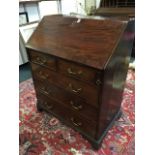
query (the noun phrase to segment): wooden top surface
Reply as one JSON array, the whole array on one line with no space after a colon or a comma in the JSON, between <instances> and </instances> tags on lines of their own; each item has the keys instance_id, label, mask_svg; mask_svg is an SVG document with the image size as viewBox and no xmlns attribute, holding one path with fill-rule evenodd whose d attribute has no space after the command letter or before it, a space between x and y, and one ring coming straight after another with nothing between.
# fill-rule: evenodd
<instances>
[{"instance_id":1,"label":"wooden top surface","mask_svg":"<svg viewBox=\"0 0 155 155\"><path fill-rule=\"evenodd\" d=\"M28 48L40 51L41 52L46 53L62 58L75 62L99 69L103 69L106 63L112 54L126 26L125 22L107 19L102 20L94 19L86 19L82 18L80 21L78 18L59 15L52 15L50 16L45 16L40 23L36 30L31 37L28 42L26 46Z\"/></svg>"},{"instance_id":2,"label":"wooden top surface","mask_svg":"<svg viewBox=\"0 0 155 155\"><path fill-rule=\"evenodd\" d=\"M134 17L135 15L135 8L110 8L100 7L100 8L96 10L95 14L97 15L108 16L123 16Z\"/></svg>"}]
</instances>

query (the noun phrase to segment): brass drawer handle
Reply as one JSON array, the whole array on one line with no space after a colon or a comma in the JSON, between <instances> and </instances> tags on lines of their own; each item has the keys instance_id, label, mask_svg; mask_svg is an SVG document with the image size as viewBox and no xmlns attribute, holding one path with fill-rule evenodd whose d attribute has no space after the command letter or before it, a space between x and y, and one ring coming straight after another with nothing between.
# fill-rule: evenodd
<instances>
[{"instance_id":1,"label":"brass drawer handle","mask_svg":"<svg viewBox=\"0 0 155 155\"><path fill-rule=\"evenodd\" d=\"M76 93L80 93L82 90L82 88L80 88L74 89L71 83L69 83L69 87L72 92Z\"/></svg>"},{"instance_id":2,"label":"brass drawer handle","mask_svg":"<svg viewBox=\"0 0 155 155\"><path fill-rule=\"evenodd\" d=\"M74 102L72 101L70 101L71 106L76 110L78 110L82 109L82 105L77 105L79 106L74 105Z\"/></svg>"},{"instance_id":3,"label":"brass drawer handle","mask_svg":"<svg viewBox=\"0 0 155 155\"><path fill-rule=\"evenodd\" d=\"M80 70L76 72L73 71L72 68L68 68L67 71L70 75L79 75L77 76L82 75L82 71Z\"/></svg>"},{"instance_id":4,"label":"brass drawer handle","mask_svg":"<svg viewBox=\"0 0 155 155\"><path fill-rule=\"evenodd\" d=\"M42 90L40 91L47 95L49 95L49 91L44 87L43 87L39 90Z\"/></svg>"},{"instance_id":5,"label":"brass drawer handle","mask_svg":"<svg viewBox=\"0 0 155 155\"><path fill-rule=\"evenodd\" d=\"M44 79L48 79L49 75L48 74L44 74L41 70L39 73L40 78L46 80Z\"/></svg>"},{"instance_id":6,"label":"brass drawer handle","mask_svg":"<svg viewBox=\"0 0 155 155\"><path fill-rule=\"evenodd\" d=\"M41 57L37 56L36 59L36 61L34 61L42 65L46 63L47 61L45 57Z\"/></svg>"},{"instance_id":7,"label":"brass drawer handle","mask_svg":"<svg viewBox=\"0 0 155 155\"><path fill-rule=\"evenodd\" d=\"M77 127L82 125L82 123L80 122L75 122L75 120L72 116L71 120L73 124L73 125L77 126Z\"/></svg>"},{"instance_id":8,"label":"brass drawer handle","mask_svg":"<svg viewBox=\"0 0 155 155\"><path fill-rule=\"evenodd\" d=\"M52 105L48 105L48 103L47 102L43 102L43 106L44 105L49 109L53 109L54 105L50 104Z\"/></svg>"},{"instance_id":9,"label":"brass drawer handle","mask_svg":"<svg viewBox=\"0 0 155 155\"><path fill-rule=\"evenodd\" d=\"M102 83L100 79L97 79L96 81L96 85L101 85Z\"/></svg>"},{"instance_id":10,"label":"brass drawer handle","mask_svg":"<svg viewBox=\"0 0 155 155\"><path fill-rule=\"evenodd\" d=\"M54 105L47 105L45 106L49 109L53 109L54 107Z\"/></svg>"}]
</instances>

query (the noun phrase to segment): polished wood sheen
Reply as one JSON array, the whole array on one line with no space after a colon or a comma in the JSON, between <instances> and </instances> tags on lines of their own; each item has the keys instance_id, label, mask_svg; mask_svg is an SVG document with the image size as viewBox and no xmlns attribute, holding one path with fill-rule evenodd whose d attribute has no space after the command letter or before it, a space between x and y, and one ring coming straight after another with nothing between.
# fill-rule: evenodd
<instances>
[{"instance_id":1,"label":"polished wood sheen","mask_svg":"<svg viewBox=\"0 0 155 155\"><path fill-rule=\"evenodd\" d=\"M113 123L119 116L123 90L128 68L128 66L134 38L134 21L130 20L123 20L103 18L98 19L78 18L59 15L54 15L50 16L45 16L29 40L26 46L29 59L31 66L34 84L38 101L37 106L38 110L44 110L55 116L67 125L79 132L92 143L92 146L96 149L100 147L103 138Z\"/></svg>"},{"instance_id":2,"label":"polished wood sheen","mask_svg":"<svg viewBox=\"0 0 155 155\"><path fill-rule=\"evenodd\" d=\"M81 130L85 132L92 137L95 137L96 131L95 133L96 129L96 124L91 122L92 121L85 120L80 117L81 116L77 114L73 111L60 104L56 101L55 100L45 96L41 93L37 91L38 98L38 102L42 107L43 108L49 112L53 112L51 113L53 114L57 117L61 119L61 117L64 121L65 119L65 123L73 126L73 128Z\"/></svg>"},{"instance_id":3,"label":"polished wood sheen","mask_svg":"<svg viewBox=\"0 0 155 155\"><path fill-rule=\"evenodd\" d=\"M135 0L131 0L131 1L129 0L129 4L128 1L124 0L123 2L123 0L119 3L124 5L124 7L117 5L117 1L115 0L110 0L104 1L106 0L101 0L99 8L96 10L94 14L97 16L101 16L105 18L108 18L106 17L113 19L126 20L130 20L132 18L133 21L135 17ZM133 58L135 58L135 42L134 40L131 56ZM135 26L134 24L133 27Z\"/></svg>"},{"instance_id":4,"label":"polished wood sheen","mask_svg":"<svg viewBox=\"0 0 155 155\"><path fill-rule=\"evenodd\" d=\"M82 98L87 102L95 106L98 106L98 93L99 91L97 87L92 87L92 86L78 80L64 76L55 72L53 72L49 70L38 65L31 64L33 72L33 74L34 78L44 80L48 82L49 84L56 85L58 87L78 96Z\"/></svg>"},{"instance_id":5,"label":"polished wood sheen","mask_svg":"<svg viewBox=\"0 0 155 155\"><path fill-rule=\"evenodd\" d=\"M44 53L52 54L53 56L57 56L63 58L67 60L73 61L84 64L88 66L93 67L99 69L103 69L114 50L117 44L119 38L126 27L126 23L121 21L114 21L106 19L107 20L96 20L96 22L92 19L89 20L85 19L81 19L70 17L64 17L60 15L53 16L47 16L43 18L33 35L28 42L27 47L35 49L40 51Z\"/></svg>"}]
</instances>

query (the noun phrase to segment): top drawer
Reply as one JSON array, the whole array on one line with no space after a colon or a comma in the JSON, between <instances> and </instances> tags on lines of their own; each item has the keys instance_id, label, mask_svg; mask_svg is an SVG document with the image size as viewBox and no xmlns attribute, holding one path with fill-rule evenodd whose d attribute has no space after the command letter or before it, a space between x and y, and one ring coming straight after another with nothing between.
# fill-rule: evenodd
<instances>
[{"instance_id":1,"label":"top drawer","mask_svg":"<svg viewBox=\"0 0 155 155\"><path fill-rule=\"evenodd\" d=\"M66 75L74 78L79 79L86 82L89 82L94 84L98 84L98 81L96 81L100 79L100 72L92 68L90 68L86 66L82 66L82 65L67 61L59 59L58 64L59 72Z\"/></svg>"},{"instance_id":2,"label":"top drawer","mask_svg":"<svg viewBox=\"0 0 155 155\"><path fill-rule=\"evenodd\" d=\"M92 85L94 85L96 86L101 84L101 71L100 71L96 69L81 65L80 64L69 61L64 60L59 58L56 59L55 57L48 54L46 54L36 51L32 50L28 50L29 60L34 63L45 67L51 70L57 71L58 72L66 76L71 77L75 79L79 79L80 81L84 81Z\"/></svg>"},{"instance_id":3,"label":"top drawer","mask_svg":"<svg viewBox=\"0 0 155 155\"><path fill-rule=\"evenodd\" d=\"M42 53L30 50L28 54L29 54L29 60L34 63L41 65L48 68L52 70L56 70L56 62L55 58L49 55L43 54Z\"/></svg>"}]
</instances>

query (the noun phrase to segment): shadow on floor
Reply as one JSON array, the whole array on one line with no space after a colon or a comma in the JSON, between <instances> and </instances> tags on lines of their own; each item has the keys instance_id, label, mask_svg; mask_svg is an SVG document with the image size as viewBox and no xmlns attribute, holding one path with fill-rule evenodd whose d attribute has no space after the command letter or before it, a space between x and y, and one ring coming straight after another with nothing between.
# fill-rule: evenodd
<instances>
[{"instance_id":1,"label":"shadow on floor","mask_svg":"<svg viewBox=\"0 0 155 155\"><path fill-rule=\"evenodd\" d=\"M21 82L26 80L32 77L30 66L30 64L28 63L26 63L22 65L19 67L19 82Z\"/></svg>"}]
</instances>

